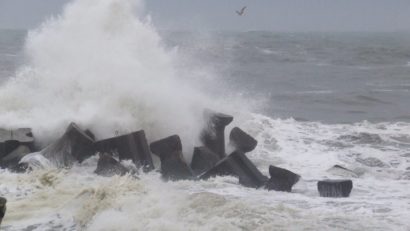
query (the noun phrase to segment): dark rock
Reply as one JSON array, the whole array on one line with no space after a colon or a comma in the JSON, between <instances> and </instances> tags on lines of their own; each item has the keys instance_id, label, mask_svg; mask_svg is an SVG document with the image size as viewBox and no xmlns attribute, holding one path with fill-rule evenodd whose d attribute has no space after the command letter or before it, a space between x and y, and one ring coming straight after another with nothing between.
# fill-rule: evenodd
<instances>
[{"instance_id":1,"label":"dark rock","mask_svg":"<svg viewBox=\"0 0 410 231\"><path fill-rule=\"evenodd\" d=\"M244 153L237 151L235 151L225 158L221 160L211 169L207 171L200 176L200 179L207 179L211 177L228 175L237 176L239 179L239 183L247 187L251 187L256 188L263 186L267 180L267 177L262 174L250 160L246 157Z\"/></svg>"},{"instance_id":2,"label":"dark rock","mask_svg":"<svg viewBox=\"0 0 410 231\"><path fill-rule=\"evenodd\" d=\"M99 160L97 164L97 168L95 171L96 174L109 177L111 176L118 175L122 176L129 172L129 170L109 154L107 153L101 153L99 156Z\"/></svg>"},{"instance_id":3,"label":"dark rock","mask_svg":"<svg viewBox=\"0 0 410 231\"><path fill-rule=\"evenodd\" d=\"M83 131L74 123L71 123L66 130L63 136L59 139L45 148L41 151L42 155L48 159L58 167L67 167L72 165L76 161L82 162L84 160L88 158L95 153L94 146L94 140L90 137Z\"/></svg>"},{"instance_id":4,"label":"dark rock","mask_svg":"<svg viewBox=\"0 0 410 231\"><path fill-rule=\"evenodd\" d=\"M205 110L204 115L206 122L206 128L201 132L200 138L203 144L212 151L216 153L221 159L226 156L225 151L225 141L224 132L225 128L228 124L232 122L233 118L232 116L220 113L213 112L209 110Z\"/></svg>"},{"instance_id":5,"label":"dark rock","mask_svg":"<svg viewBox=\"0 0 410 231\"><path fill-rule=\"evenodd\" d=\"M198 175L210 169L215 166L218 161L220 160L217 154L205 147L195 147L194 150L193 157L191 163L191 167L195 174Z\"/></svg>"},{"instance_id":6,"label":"dark rock","mask_svg":"<svg viewBox=\"0 0 410 231\"><path fill-rule=\"evenodd\" d=\"M324 181L319 181L317 184L318 190L321 197L349 197L351 191L353 187L353 184L351 180L322 180Z\"/></svg>"},{"instance_id":7,"label":"dark rock","mask_svg":"<svg viewBox=\"0 0 410 231\"><path fill-rule=\"evenodd\" d=\"M97 141L95 144L95 150L102 152L111 152L115 151L118 152L120 160L132 160L134 164L138 167L142 167L145 172L152 170L154 167L150 151L149 150L147 141L144 130L140 130L135 132L103 140Z\"/></svg>"},{"instance_id":8,"label":"dark rock","mask_svg":"<svg viewBox=\"0 0 410 231\"><path fill-rule=\"evenodd\" d=\"M183 157L182 150L182 145L179 136L175 135L156 141L150 144L151 152L160 157L161 163L161 173L163 178L167 180L175 180L194 179L193 173L189 166L186 163Z\"/></svg>"},{"instance_id":9,"label":"dark rock","mask_svg":"<svg viewBox=\"0 0 410 231\"><path fill-rule=\"evenodd\" d=\"M269 166L269 172L271 177L265 186L268 190L291 192L293 185L297 183L300 179L300 175L294 173L286 169L277 167L275 166Z\"/></svg>"},{"instance_id":10,"label":"dark rock","mask_svg":"<svg viewBox=\"0 0 410 231\"><path fill-rule=\"evenodd\" d=\"M21 159L26 155L31 152L30 148L29 148L25 145L20 145L14 150L6 156L2 158L0 162L0 166L3 168L12 168L16 167Z\"/></svg>"},{"instance_id":11,"label":"dark rock","mask_svg":"<svg viewBox=\"0 0 410 231\"><path fill-rule=\"evenodd\" d=\"M7 199L3 197L0 197L0 225L1 223L3 218L4 218L6 211L6 207Z\"/></svg>"},{"instance_id":12,"label":"dark rock","mask_svg":"<svg viewBox=\"0 0 410 231\"><path fill-rule=\"evenodd\" d=\"M245 153L254 150L257 144L257 141L251 136L239 128L237 127L236 127L231 130L229 138L230 138L230 144L237 150Z\"/></svg>"}]
</instances>

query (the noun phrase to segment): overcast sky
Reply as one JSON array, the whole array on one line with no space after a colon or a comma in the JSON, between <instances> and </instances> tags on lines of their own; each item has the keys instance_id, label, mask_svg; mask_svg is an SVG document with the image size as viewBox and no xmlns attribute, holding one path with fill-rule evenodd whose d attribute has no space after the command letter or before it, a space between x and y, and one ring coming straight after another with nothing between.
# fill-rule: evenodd
<instances>
[{"instance_id":1,"label":"overcast sky","mask_svg":"<svg viewBox=\"0 0 410 231\"><path fill-rule=\"evenodd\" d=\"M146 9L152 16L154 24L160 29L205 30L239 30L243 31L254 30L295 31L399 31L403 30L410 31L410 0L146 0ZM0 28L33 28L50 15L60 13L62 6L70 0L0 0ZM240 17L236 15L234 11L246 5L248 8L244 16Z\"/></svg>"}]
</instances>

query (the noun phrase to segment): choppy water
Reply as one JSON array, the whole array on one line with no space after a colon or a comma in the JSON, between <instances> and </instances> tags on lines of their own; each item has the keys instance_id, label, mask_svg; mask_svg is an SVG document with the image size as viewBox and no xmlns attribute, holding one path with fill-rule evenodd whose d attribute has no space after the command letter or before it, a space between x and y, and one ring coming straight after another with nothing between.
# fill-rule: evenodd
<instances>
[{"instance_id":1,"label":"choppy water","mask_svg":"<svg viewBox=\"0 0 410 231\"><path fill-rule=\"evenodd\" d=\"M198 32L165 32L165 39L187 53L192 55L199 66L206 66L219 73L232 85L239 91L252 97L256 95L265 98L267 102L263 112L271 116L285 118L291 117L307 120L321 121L334 123L345 122L357 122L365 119L378 122L383 121L409 121L410 110L408 104L410 97L410 33L281 33L252 31L254 32L216 32L212 33Z\"/></svg>"},{"instance_id":2,"label":"choppy water","mask_svg":"<svg viewBox=\"0 0 410 231\"><path fill-rule=\"evenodd\" d=\"M247 155L264 174L268 174L268 166L272 164L292 170L303 177L291 193L276 192L243 188L234 177L219 177L205 181L162 182L158 172L141 174L139 180L130 176L106 178L95 175L97 156L69 169L40 169L28 174L15 174L0 169L0 195L8 198L8 209L2 225L3 230L410 230L410 108L410 35L395 33L336 33L206 32L156 32L155 27L133 15L132 1L98 0L77 0L60 19L49 22L27 36L27 31L0 30L0 127L30 126L40 144L47 144L57 137L71 120L93 130L99 138L111 136L118 130L122 133L144 128L150 141L176 133L181 135L186 159L190 160L192 147L198 144L196 136L201 127L201 109L209 106L235 115L234 125L239 126L258 139L258 147ZM350 198L320 198L315 186L318 179L348 177L353 180L354 187ZM325 171L335 164L343 165L359 173L355 177Z\"/></svg>"}]
</instances>

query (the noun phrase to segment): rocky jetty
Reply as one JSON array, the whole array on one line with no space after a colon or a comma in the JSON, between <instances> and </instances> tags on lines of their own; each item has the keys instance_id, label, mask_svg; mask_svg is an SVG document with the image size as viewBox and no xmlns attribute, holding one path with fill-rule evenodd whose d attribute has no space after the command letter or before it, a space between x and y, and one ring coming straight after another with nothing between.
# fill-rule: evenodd
<instances>
[{"instance_id":1,"label":"rocky jetty","mask_svg":"<svg viewBox=\"0 0 410 231\"><path fill-rule=\"evenodd\" d=\"M238 127L234 127L230 132L229 139L229 144L234 150L227 156L225 140L225 129L233 120L233 116L208 110L204 110L205 126L199 136L203 146L195 147L191 163L187 164L183 154L183 146L179 135L174 135L152 142L149 146L144 130L137 131L100 140L96 140L95 135L88 129L83 130L76 123L70 123L62 136L38 152L35 148L35 140L30 128L23 128L12 130L0 129L0 167L9 169L15 172L23 172L30 168L30 163L35 163L39 166L50 163L56 167L69 168L76 162L81 162L94 155L100 155L95 172L99 175L108 177L118 175L133 174L138 167L147 173L155 168L151 153L159 157L161 163L160 170L163 180L206 180L212 177L230 175L238 178L239 184L248 187L287 192L292 192L292 187L300 180L301 176L289 170L271 165L269 169L270 179L262 174L259 170L245 154L254 150L258 144L257 140ZM352 180L320 180L317 185L320 196L325 197L348 197L353 187ZM338 165L336 165L327 171L334 174L342 174L353 177L359 177L355 172ZM6 199L0 201L0 215L4 216ZM368 158L366 161L380 168L381 164ZM127 159L132 161L132 167L122 165ZM345 140L350 137L341 137Z\"/></svg>"}]
</instances>

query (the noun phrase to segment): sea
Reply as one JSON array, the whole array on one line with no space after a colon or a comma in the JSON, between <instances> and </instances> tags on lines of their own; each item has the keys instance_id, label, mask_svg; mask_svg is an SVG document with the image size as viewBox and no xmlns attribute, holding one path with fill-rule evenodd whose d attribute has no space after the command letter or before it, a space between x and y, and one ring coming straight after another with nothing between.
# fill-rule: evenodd
<instances>
[{"instance_id":1,"label":"sea","mask_svg":"<svg viewBox=\"0 0 410 231\"><path fill-rule=\"evenodd\" d=\"M269 165L288 169L302 176L290 193L243 187L233 176L222 176L200 181L163 181L159 172L161 162L154 156L156 170L138 175L104 177L94 174L99 156L94 156L69 168L62 169L48 164L40 165L31 172L19 174L0 168L0 196L7 198L7 211L0 230L14 231L61 230L312 230L383 230L406 231L410 229L410 32L307 32L164 30L156 27L155 20L140 12L141 4L133 0L73 0L59 15L50 18L36 28L29 30L0 30L0 127L8 129L31 127L38 147L44 147L60 137L70 122L74 122L84 129L89 129L100 139L144 129L150 142L175 134L181 137L185 161L191 162L193 147L200 146L199 135L204 126L203 109L210 109L234 116L234 121L225 130L227 141L231 128L238 126L258 140L256 149L246 154L261 172L268 176ZM351 179L354 186L348 198L319 197L317 182L325 179ZM350 172L330 170L336 164L351 170Z\"/></svg>"}]
</instances>

